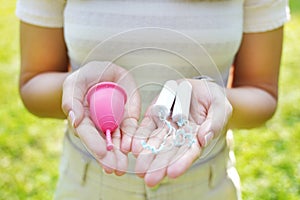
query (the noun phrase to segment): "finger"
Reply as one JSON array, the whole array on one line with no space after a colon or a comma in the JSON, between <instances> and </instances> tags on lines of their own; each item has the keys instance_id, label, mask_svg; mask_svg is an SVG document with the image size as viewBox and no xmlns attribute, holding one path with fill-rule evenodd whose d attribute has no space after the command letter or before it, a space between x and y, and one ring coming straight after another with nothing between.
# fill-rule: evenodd
<instances>
[{"instance_id":1,"label":"finger","mask_svg":"<svg viewBox=\"0 0 300 200\"><path fill-rule=\"evenodd\" d=\"M105 172L105 173L110 174L114 173L115 169L117 168L116 165L116 160L115 156L113 152L108 152L104 158L100 160L101 159L97 160L102 167Z\"/></svg>"},{"instance_id":2,"label":"finger","mask_svg":"<svg viewBox=\"0 0 300 200\"><path fill-rule=\"evenodd\" d=\"M83 91L82 86L77 87L76 83L77 73L73 73L75 74L72 76L67 77L63 84L62 105L62 109L68 118L69 121L72 126L75 127L80 123L83 118L84 115L83 98L84 97L79 94L84 93L85 95L85 91Z\"/></svg>"},{"instance_id":3,"label":"finger","mask_svg":"<svg viewBox=\"0 0 300 200\"><path fill-rule=\"evenodd\" d=\"M140 96L135 82L132 76L129 71L124 71L123 75L120 77L118 77L117 83L125 89L127 97L127 101L125 105L125 110L124 114L123 121L120 126L121 127L122 135L121 150L125 153L131 152L131 148L133 137L137 129L138 125L138 121L140 116L141 104Z\"/></svg>"},{"instance_id":4,"label":"finger","mask_svg":"<svg viewBox=\"0 0 300 200\"><path fill-rule=\"evenodd\" d=\"M126 172L128 164L128 160L126 155L122 152L121 152L120 148L121 142L121 134L120 129L118 129L113 133L112 138L112 139L114 146L113 152L115 153L116 161L117 162L116 165L115 174L119 176L123 175Z\"/></svg>"},{"instance_id":5,"label":"finger","mask_svg":"<svg viewBox=\"0 0 300 200\"><path fill-rule=\"evenodd\" d=\"M207 146L213 139L218 137L226 128L226 125L231 115L232 111L232 107L229 102L226 98L220 98L217 100L213 101L208 111L207 117L206 119L200 127L198 131L198 139L202 147L203 146Z\"/></svg>"},{"instance_id":6,"label":"finger","mask_svg":"<svg viewBox=\"0 0 300 200\"><path fill-rule=\"evenodd\" d=\"M135 167L135 171L136 175L142 178L144 177L146 172L150 165L152 161L155 157L157 155L153 154L150 150L145 150L137 157Z\"/></svg>"},{"instance_id":7,"label":"finger","mask_svg":"<svg viewBox=\"0 0 300 200\"><path fill-rule=\"evenodd\" d=\"M121 143L121 151L126 154L130 152L132 147L131 148L133 137L136 131L138 126L138 122L136 119L132 118L126 118L128 119L124 119L120 127L121 127L122 136Z\"/></svg>"},{"instance_id":8,"label":"finger","mask_svg":"<svg viewBox=\"0 0 300 200\"><path fill-rule=\"evenodd\" d=\"M196 159L200 156L201 152L201 148L198 142L196 142L190 147L189 147L186 145L182 146L177 152L177 153L174 157L170 163L170 164L167 169L167 176L171 178L176 178L180 176L188 170Z\"/></svg>"},{"instance_id":9,"label":"finger","mask_svg":"<svg viewBox=\"0 0 300 200\"><path fill-rule=\"evenodd\" d=\"M157 127L156 123L154 121L151 117L145 117L142 121L135 134L132 142L132 146L131 148L133 155L137 156L143 149L142 143L143 141L147 141L147 139L151 134Z\"/></svg>"},{"instance_id":10,"label":"finger","mask_svg":"<svg viewBox=\"0 0 300 200\"><path fill-rule=\"evenodd\" d=\"M144 179L147 186L152 187L156 185L162 181L166 175L168 166L174 155L176 155L178 148L174 147L172 147L172 148L165 152L163 152L159 153L151 163L150 167L149 167L145 176Z\"/></svg>"},{"instance_id":11,"label":"finger","mask_svg":"<svg viewBox=\"0 0 300 200\"><path fill-rule=\"evenodd\" d=\"M222 131L226 125L232 113L232 107L226 96L222 95L219 95L219 97L215 98L213 102L212 103L211 107L208 111L207 119L211 119L212 123L211 124L211 128L214 133L218 133L222 132Z\"/></svg>"},{"instance_id":12,"label":"finger","mask_svg":"<svg viewBox=\"0 0 300 200\"><path fill-rule=\"evenodd\" d=\"M76 129L76 131L83 144L90 153L102 166L104 170L108 173L112 173L116 167L116 161L115 156L112 152L108 152L106 148L106 143L105 139L101 136L89 118L85 117Z\"/></svg>"},{"instance_id":13,"label":"finger","mask_svg":"<svg viewBox=\"0 0 300 200\"><path fill-rule=\"evenodd\" d=\"M149 139L146 145L150 148L143 148L142 146L143 149L138 155L136 162L135 172L136 172L138 176L143 177L150 166L152 162L156 155L156 150L160 148L160 146L163 141L164 137L167 133L167 130L165 129L159 128L161 129L156 129L153 133L154 136Z\"/></svg>"},{"instance_id":14,"label":"finger","mask_svg":"<svg viewBox=\"0 0 300 200\"><path fill-rule=\"evenodd\" d=\"M194 95L192 95L192 98L190 108L190 116L188 117L192 118L195 123L200 125L201 124L205 121L207 114L206 108L200 103L199 103Z\"/></svg>"},{"instance_id":15,"label":"finger","mask_svg":"<svg viewBox=\"0 0 300 200\"><path fill-rule=\"evenodd\" d=\"M200 144L203 147L207 146L209 142L213 139L214 135L214 132L212 132L212 127L211 129L212 124L212 120L209 118L207 118L199 127L198 125L197 133L197 137Z\"/></svg>"},{"instance_id":16,"label":"finger","mask_svg":"<svg viewBox=\"0 0 300 200\"><path fill-rule=\"evenodd\" d=\"M127 171L128 163L128 159L127 155L120 151L116 151L115 153L117 161L117 165L116 167L115 174L118 176L124 175Z\"/></svg>"}]
</instances>

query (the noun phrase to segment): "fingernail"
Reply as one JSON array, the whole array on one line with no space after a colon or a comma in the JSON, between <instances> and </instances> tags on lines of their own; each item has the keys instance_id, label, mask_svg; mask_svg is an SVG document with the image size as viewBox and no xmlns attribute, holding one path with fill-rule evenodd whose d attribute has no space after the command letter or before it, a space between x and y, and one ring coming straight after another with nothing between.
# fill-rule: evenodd
<instances>
[{"instance_id":1,"label":"fingernail","mask_svg":"<svg viewBox=\"0 0 300 200\"><path fill-rule=\"evenodd\" d=\"M68 116L69 119L71 123L71 126L74 127L75 123L75 119L76 119L74 111L70 110Z\"/></svg>"},{"instance_id":2,"label":"fingernail","mask_svg":"<svg viewBox=\"0 0 300 200\"><path fill-rule=\"evenodd\" d=\"M214 135L213 132L210 132L204 136L205 144L204 142L204 147L206 147L212 140Z\"/></svg>"},{"instance_id":3,"label":"fingernail","mask_svg":"<svg viewBox=\"0 0 300 200\"><path fill-rule=\"evenodd\" d=\"M103 169L103 173L107 175L114 173L112 172L114 171L110 171Z\"/></svg>"}]
</instances>

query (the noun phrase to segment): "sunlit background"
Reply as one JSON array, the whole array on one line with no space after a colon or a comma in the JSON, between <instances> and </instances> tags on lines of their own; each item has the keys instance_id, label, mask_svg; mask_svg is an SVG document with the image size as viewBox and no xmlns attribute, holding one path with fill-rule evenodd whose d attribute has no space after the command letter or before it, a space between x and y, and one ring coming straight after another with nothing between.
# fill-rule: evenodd
<instances>
[{"instance_id":1,"label":"sunlit background","mask_svg":"<svg viewBox=\"0 0 300 200\"><path fill-rule=\"evenodd\" d=\"M15 0L0 0L0 110L0 199L6 200L29 199L52 199L58 177L58 169L64 131L64 121L40 119L28 113L22 104L18 94L19 54L18 20L15 16ZM292 20L285 26L285 41L280 78L280 93L278 110L274 117L263 127L251 130L235 131L235 145L237 160L237 165L242 181L242 189L244 200L268 199L273 200L300 200L300 194L300 65L300 0L289 0L292 12Z\"/></svg>"}]
</instances>

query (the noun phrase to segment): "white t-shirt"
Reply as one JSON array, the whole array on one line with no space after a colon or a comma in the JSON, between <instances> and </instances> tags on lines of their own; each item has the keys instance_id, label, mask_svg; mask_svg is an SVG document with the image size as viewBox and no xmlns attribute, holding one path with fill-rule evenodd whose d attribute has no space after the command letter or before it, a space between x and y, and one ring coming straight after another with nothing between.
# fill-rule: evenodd
<instances>
[{"instance_id":1,"label":"white t-shirt","mask_svg":"<svg viewBox=\"0 0 300 200\"><path fill-rule=\"evenodd\" d=\"M142 100L142 113L157 94L166 80L184 78L190 78L204 74L213 78L220 84L226 84L230 67L237 52L244 32L262 32L278 28L284 24L290 18L287 0L173 0L18 0L16 14L23 21L35 25L47 27L64 27L64 33L72 68L76 70L86 62L95 60L100 61L112 61L127 69L133 74L138 85ZM223 147L225 141L223 137L214 148L215 142L205 149L212 156ZM209 154L203 153L203 159Z\"/></svg>"},{"instance_id":2,"label":"white t-shirt","mask_svg":"<svg viewBox=\"0 0 300 200\"><path fill-rule=\"evenodd\" d=\"M171 79L189 78L203 74L213 77L220 84L226 84L229 70L240 44L243 32L261 32L271 30L282 26L289 18L288 0L166 0L18 0L16 14L22 21L39 26L52 27L64 27L64 33L72 68L77 69L85 63L92 60L105 61L112 61L129 70L134 75L141 93L143 103L148 104L157 93L164 82Z\"/></svg>"}]
</instances>

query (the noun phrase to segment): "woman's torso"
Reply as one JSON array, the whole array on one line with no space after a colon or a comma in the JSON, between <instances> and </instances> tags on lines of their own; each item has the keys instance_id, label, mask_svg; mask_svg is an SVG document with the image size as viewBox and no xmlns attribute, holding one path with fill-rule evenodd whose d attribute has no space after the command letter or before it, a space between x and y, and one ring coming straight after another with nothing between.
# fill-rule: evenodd
<instances>
[{"instance_id":1,"label":"woman's torso","mask_svg":"<svg viewBox=\"0 0 300 200\"><path fill-rule=\"evenodd\" d=\"M139 1L135 0L68 0L64 12L64 21L65 37L73 70L77 69L85 63L93 60L114 62L127 69L133 74L140 90L143 102L149 103L161 88L161 86L166 80L184 78L190 78L204 74L213 77L221 84L226 84L228 72L241 41L243 22L243 0L208 1L168 0Z\"/></svg>"},{"instance_id":2,"label":"woman's torso","mask_svg":"<svg viewBox=\"0 0 300 200\"><path fill-rule=\"evenodd\" d=\"M143 112L152 100L159 92L164 82L171 79L190 78L203 74L211 76L220 84L226 84L230 67L241 41L243 25L243 0L206 1L168 0L139 1L134 0L68 0L64 13L64 21L65 37L73 70L77 69L84 64L90 61L111 61L129 70L134 76L142 98L142 107ZM224 139L213 142L207 150L210 155L219 151L224 146ZM216 142L220 144L215 147Z\"/></svg>"}]
</instances>

